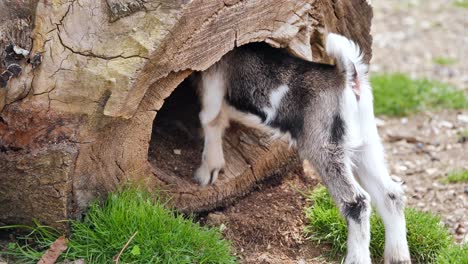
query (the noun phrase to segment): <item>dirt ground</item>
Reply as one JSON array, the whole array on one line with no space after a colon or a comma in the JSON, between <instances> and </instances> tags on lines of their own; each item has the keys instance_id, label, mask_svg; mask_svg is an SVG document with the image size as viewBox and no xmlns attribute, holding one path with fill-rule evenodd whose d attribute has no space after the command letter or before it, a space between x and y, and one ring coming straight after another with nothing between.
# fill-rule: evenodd
<instances>
[{"instance_id":1,"label":"dirt ground","mask_svg":"<svg viewBox=\"0 0 468 264\"><path fill-rule=\"evenodd\" d=\"M306 199L305 194L318 183L318 179L306 176L300 170L291 172L281 180L266 183L258 187L258 190L231 206L220 211L212 212L200 220L208 225L220 227L226 238L232 241L236 254L243 263L270 263L274 264L287 263L327 263L321 254L326 251L326 246L319 246L306 239L302 231L306 222L304 210L309 202Z\"/></svg>"},{"instance_id":2,"label":"dirt ground","mask_svg":"<svg viewBox=\"0 0 468 264\"><path fill-rule=\"evenodd\" d=\"M381 134L384 138L388 161L391 175L402 179L406 188L408 206L441 215L444 223L455 236L457 242L467 242L466 228L468 227L468 183L444 184L440 181L449 173L458 170L468 170L468 139L462 136L460 132L468 130L468 121L461 121L468 116L468 111L446 111L435 113L424 113L406 118L394 119L383 119L384 124L380 128Z\"/></svg>"}]
</instances>

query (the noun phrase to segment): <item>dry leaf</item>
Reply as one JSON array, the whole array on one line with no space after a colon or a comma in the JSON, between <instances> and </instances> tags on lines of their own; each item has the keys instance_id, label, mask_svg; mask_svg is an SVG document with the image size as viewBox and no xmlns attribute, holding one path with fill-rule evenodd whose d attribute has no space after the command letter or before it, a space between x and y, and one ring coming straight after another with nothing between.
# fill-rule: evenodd
<instances>
[{"instance_id":1,"label":"dry leaf","mask_svg":"<svg viewBox=\"0 0 468 264\"><path fill-rule=\"evenodd\" d=\"M40 260L39 260L38 264L54 264L57 260L61 253L65 251L67 249L67 245L68 241L67 240L63 235L56 240L54 242L50 247L44 254Z\"/></svg>"}]
</instances>

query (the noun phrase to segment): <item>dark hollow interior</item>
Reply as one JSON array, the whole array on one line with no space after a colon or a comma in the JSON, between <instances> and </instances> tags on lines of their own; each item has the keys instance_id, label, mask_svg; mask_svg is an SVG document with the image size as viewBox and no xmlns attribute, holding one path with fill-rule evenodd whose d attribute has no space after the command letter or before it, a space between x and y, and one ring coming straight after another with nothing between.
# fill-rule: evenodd
<instances>
[{"instance_id":1,"label":"dark hollow interior","mask_svg":"<svg viewBox=\"0 0 468 264\"><path fill-rule=\"evenodd\" d=\"M159 170L169 175L175 175L191 180L194 170L199 166L203 149L203 138L200 124L198 116L200 109L200 105L196 89L192 82L187 77L174 91L165 101L162 107L158 112L154 121L148 156L150 163ZM181 154L176 154L179 150Z\"/></svg>"}]
</instances>

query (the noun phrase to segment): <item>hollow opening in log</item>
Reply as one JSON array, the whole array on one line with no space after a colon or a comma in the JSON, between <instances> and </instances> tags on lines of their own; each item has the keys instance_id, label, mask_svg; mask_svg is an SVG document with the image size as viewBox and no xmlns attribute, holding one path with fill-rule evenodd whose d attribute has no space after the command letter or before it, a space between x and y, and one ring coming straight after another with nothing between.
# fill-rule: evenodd
<instances>
[{"instance_id":1,"label":"hollow opening in log","mask_svg":"<svg viewBox=\"0 0 468 264\"><path fill-rule=\"evenodd\" d=\"M178 177L187 181L191 181L193 172L200 163L203 146L203 139L198 114L200 110L200 103L194 85L186 78L165 101L153 123L153 127L149 150L149 161L155 168L169 175Z\"/></svg>"},{"instance_id":2,"label":"hollow opening in log","mask_svg":"<svg viewBox=\"0 0 468 264\"><path fill-rule=\"evenodd\" d=\"M153 173L163 186L159 187L170 192L175 206L186 212L205 211L221 206L234 199L247 193L254 188L256 184L274 175L280 175L291 167L293 155L284 142L278 141L271 141L269 136L257 131L232 122L226 131L223 140L223 149L226 165L215 184L204 187L200 187L193 178L193 174L201 162L203 147L203 135L199 119L200 105L195 86L189 80L185 80L165 100L154 121L148 155L148 159L152 167Z\"/></svg>"}]
</instances>

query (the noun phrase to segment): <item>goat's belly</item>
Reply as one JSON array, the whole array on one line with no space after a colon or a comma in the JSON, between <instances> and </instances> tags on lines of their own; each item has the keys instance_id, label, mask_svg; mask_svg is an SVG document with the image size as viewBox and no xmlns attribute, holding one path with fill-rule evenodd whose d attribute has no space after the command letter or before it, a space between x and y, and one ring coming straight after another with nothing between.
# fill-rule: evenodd
<instances>
[{"instance_id":1,"label":"goat's belly","mask_svg":"<svg viewBox=\"0 0 468 264\"><path fill-rule=\"evenodd\" d=\"M288 142L291 146L296 144L296 139L292 137L290 131L284 131L276 127L270 126L272 125L267 124L265 119L257 115L239 110L225 102L223 106L230 120L240 123L248 127L254 128L259 130L271 136L272 140L280 139Z\"/></svg>"}]
</instances>

